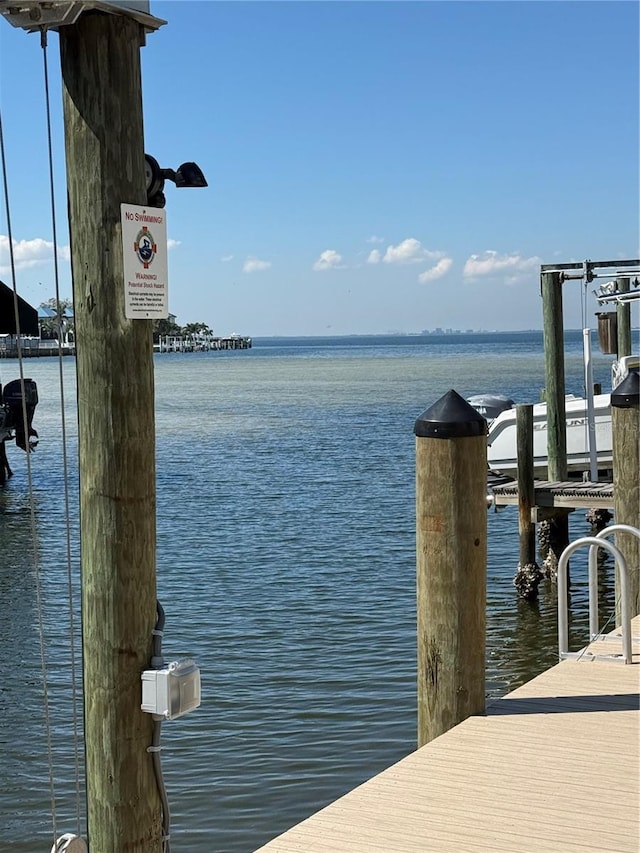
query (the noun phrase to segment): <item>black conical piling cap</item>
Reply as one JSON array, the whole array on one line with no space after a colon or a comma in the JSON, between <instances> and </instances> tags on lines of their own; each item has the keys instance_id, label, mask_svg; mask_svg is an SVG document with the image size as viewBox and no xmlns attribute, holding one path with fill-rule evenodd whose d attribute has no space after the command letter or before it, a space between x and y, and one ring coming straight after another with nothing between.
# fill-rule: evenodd
<instances>
[{"instance_id":1,"label":"black conical piling cap","mask_svg":"<svg viewBox=\"0 0 640 853\"><path fill-rule=\"evenodd\" d=\"M418 437L440 438L445 439L487 435L487 422L470 404L455 391L451 389L422 414L415 422L414 433Z\"/></svg>"},{"instance_id":2,"label":"black conical piling cap","mask_svg":"<svg viewBox=\"0 0 640 853\"><path fill-rule=\"evenodd\" d=\"M610 401L612 406L620 408L630 408L634 406L638 406L640 402L640 374L637 369L629 371L626 377L612 392Z\"/></svg>"}]
</instances>

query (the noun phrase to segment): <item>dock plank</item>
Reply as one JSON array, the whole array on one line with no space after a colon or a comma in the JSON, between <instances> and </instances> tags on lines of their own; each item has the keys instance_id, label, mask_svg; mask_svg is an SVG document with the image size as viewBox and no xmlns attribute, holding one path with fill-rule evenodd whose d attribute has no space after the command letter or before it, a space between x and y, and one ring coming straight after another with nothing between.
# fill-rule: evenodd
<instances>
[{"instance_id":1,"label":"dock plank","mask_svg":"<svg viewBox=\"0 0 640 853\"><path fill-rule=\"evenodd\" d=\"M431 853L597 853L638 853L640 846L640 642L634 641L633 665L607 660L567 659L488 706L486 715L470 718L259 849L259 853ZM590 650L621 652L615 631L605 642L595 642ZM633 635L640 635L640 616L633 623Z\"/></svg>"},{"instance_id":2,"label":"dock plank","mask_svg":"<svg viewBox=\"0 0 640 853\"><path fill-rule=\"evenodd\" d=\"M572 509L582 508L591 509L613 509L613 483L605 483L570 481L557 482L536 480L534 484L534 505L538 507ZM518 492L517 481L508 481L491 486L495 506L518 505Z\"/></svg>"}]
</instances>

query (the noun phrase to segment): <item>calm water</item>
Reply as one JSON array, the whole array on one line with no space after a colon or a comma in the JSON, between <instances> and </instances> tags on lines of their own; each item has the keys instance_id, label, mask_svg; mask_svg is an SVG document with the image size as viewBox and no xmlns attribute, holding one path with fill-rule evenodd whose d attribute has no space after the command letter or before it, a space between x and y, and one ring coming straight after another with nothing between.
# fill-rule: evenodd
<instances>
[{"instance_id":1,"label":"calm water","mask_svg":"<svg viewBox=\"0 0 640 853\"><path fill-rule=\"evenodd\" d=\"M507 393L518 402L537 402L545 380L541 333L436 337L258 340L251 351L156 356L158 515L158 592L168 614L163 647L167 659L193 655L202 671L203 703L196 713L164 726L163 764L172 810L172 849L177 853L247 853L415 748L414 420L450 387L465 396L483 392ZM35 563L38 559L45 639L58 833L76 830L66 532L58 364L56 359L35 359L25 363L25 374L37 380L40 400L34 421L42 440L32 459L32 499L29 494L26 457L12 445L8 450L15 476L0 492L0 643L6 664L0 691L0 851L49 850L52 834ZM518 559L517 512L489 513L487 690L490 697L500 696L556 661L555 589L544 585L536 605L518 601L511 581ZM78 569L75 361L63 360L66 407L73 583ZM567 392L583 393L581 333L567 333ZM586 636L586 572L573 571L572 611L578 646ZM611 358L595 354L594 379L608 389ZM0 361L0 382L18 377L17 362ZM588 532L583 512L571 516L573 538ZM611 605L611 571L603 571L605 600Z\"/></svg>"}]
</instances>

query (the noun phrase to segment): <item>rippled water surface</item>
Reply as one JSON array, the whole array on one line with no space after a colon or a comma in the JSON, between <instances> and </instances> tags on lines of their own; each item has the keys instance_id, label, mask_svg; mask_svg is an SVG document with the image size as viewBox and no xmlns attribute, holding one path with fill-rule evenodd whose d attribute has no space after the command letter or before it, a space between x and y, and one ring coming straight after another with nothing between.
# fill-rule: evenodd
<instances>
[{"instance_id":1,"label":"rippled water surface","mask_svg":"<svg viewBox=\"0 0 640 853\"><path fill-rule=\"evenodd\" d=\"M247 853L415 748L415 599L414 420L450 387L465 396L483 392L507 393L518 402L537 402L545 380L541 334L516 335L257 341L251 351L156 356L158 592L168 614L163 648L167 659L193 655L202 669L203 703L196 713L164 726L163 764L172 810L172 850L176 853ZM74 595L79 563L74 360L63 360L69 509L67 527L61 432L59 365L55 358L26 361L25 373L37 380L40 399L34 422L42 440L31 460L31 493L25 455L11 445L8 452L15 475L0 491L0 640L6 666L0 694L0 851L48 851L53 833L39 629L41 612L45 643L57 833L77 830L67 547L71 554ZM556 662L555 588L544 585L536 605L518 601L512 582L518 556L517 512L489 513L487 691L497 697ZM583 393L581 334L567 334L567 392ZM586 639L586 585L578 566L571 595L574 627ZM611 358L595 355L595 379L608 389ZM18 376L17 362L0 361L0 382ZM571 515L572 537L588 532L583 512ZM611 605L611 573L603 570L604 602Z\"/></svg>"}]
</instances>

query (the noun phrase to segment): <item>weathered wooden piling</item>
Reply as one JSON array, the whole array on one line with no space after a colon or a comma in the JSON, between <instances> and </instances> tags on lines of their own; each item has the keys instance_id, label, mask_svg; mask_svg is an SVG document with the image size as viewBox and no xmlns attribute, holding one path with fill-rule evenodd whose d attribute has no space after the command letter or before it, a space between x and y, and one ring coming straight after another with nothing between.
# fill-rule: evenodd
<instances>
[{"instance_id":1,"label":"weathered wooden piling","mask_svg":"<svg viewBox=\"0 0 640 853\"><path fill-rule=\"evenodd\" d=\"M543 308L543 331L545 366L545 397L547 405L547 430L548 478L552 481L562 481L566 479L567 471L565 385L563 317L562 279L559 272L542 272L541 277Z\"/></svg>"},{"instance_id":2,"label":"weathered wooden piling","mask_svg":"<svg viewBox=\"0 0 640 853\"><path fill-rule=\"evenodd\" d=\"M144 40L144 27L125 15L87 12L73 25L60 27L69 212L77 341L83 648L88 829L90 849L96 853L159 853L163 849L160 799L148 748L152 742L153 719L141 710L141 672L150 662L156 614L155 535L155 442L153 360L151 320L126 320L120 203L146 204L139 48Z\"/></svg>"},{"instance_id":3,"label":"weathered wooden piling","mask_svg":"<svg viewBox=\"0 0 640 853\"><path fill-rule=\"evenodd\" d=\"M541 290L543 305L543 333L545 364L545 398L547 405L547 437L548 477L549 481L565 481L567 477L565 382L562 281L561 272L544 270L541 274ZM569 542L569 527L567 512L558 511L548 522L549 552L545 561L547 575L554 576L560 555Z\"/></svg>"},{"instance_id":4,"label":"weathered wooden piling","mask_svg":"<svg viewBox=\"0 0 640 853\"><path fill-rule=\"evenodd\" d=\"M617 346L616 353L618 358L632 354L631 323L631 304L628 302L621 302L616 305L617 323ZM619 277L616 281L616 288L620 293L629 292L630 288L630 277Z\"/></svg>"},{"instance_id":5,"label":"weathered wooden piling","mask_svg":"<svg viewBox=\"0 0 640 853\"><path fill-rule=\"evenodd\" d=\"M486 420L452 389L422 414L415 422L416 450L417 619L418 685L418 745L422 746L471 715L484 713L485 707L486 560L487 547L486 490L487 475Z\"/></svg>"},{"instance_id":6,"label":"weathered wooden piling","mask_svg":"<svg viewBox=\"0 0 640 853\"><path fill-rule=\"evenodd\" d=\"M518 491L519 562L514 580L514 584L522 598L532 600L536 598L542 574L536 562L536 548L535 525L532 519L532 512L535 504L534 489L533 422L533 407L530 403L516 406L517 477Z\"/></svg>"},{"instance_id":7,"label":"weathered wooden piling","mask_svg":"<svg viewBox=\"0 0 640 853\"><path fill-rule=\"evenodd\" d=\"M611 393L613 455L614 511L616 524L626 524L640 529L640 374L634 369ZM618 533L616 537L616 544L630 568L629 588L630 610L632 614L640 613L640 539L627 533ZM621 624L621 615L619 591L620 583L616 566L616 625Z\"/></svg>"}]
</instances>

